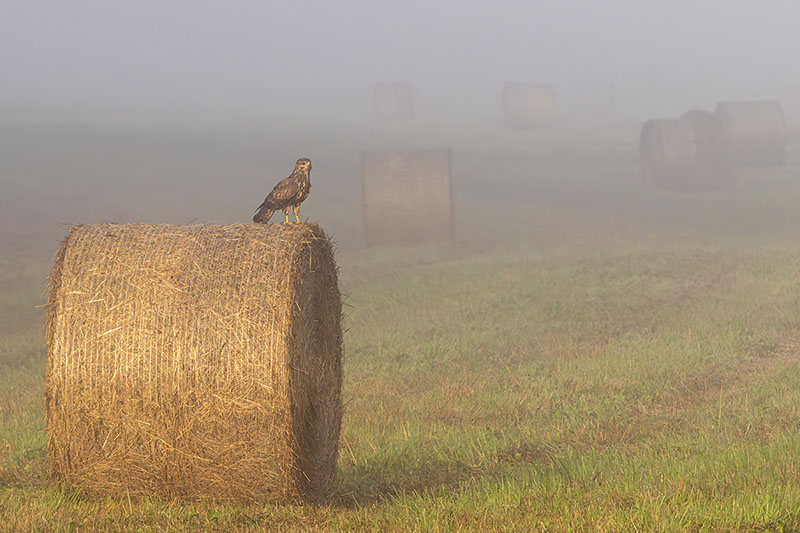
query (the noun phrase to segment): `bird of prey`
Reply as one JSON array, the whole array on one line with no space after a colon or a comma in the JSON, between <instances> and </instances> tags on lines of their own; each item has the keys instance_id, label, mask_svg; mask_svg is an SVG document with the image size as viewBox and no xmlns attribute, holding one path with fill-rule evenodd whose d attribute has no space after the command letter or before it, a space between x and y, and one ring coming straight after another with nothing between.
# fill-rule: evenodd
<instances>
[{"instance_id":1,"label":"bird of prey","mask_svg":"<svg viewBox=\"0 0 800 533\"><path fill-rule=\"evenodd\" d=\"M266 224L276 210L283 210L285 215L285 223L290 225L289 212L292 208L296 219L296 223L300 223L298 212L300 204L308 197L311 189L310 175L311 161L307 158L301 158L296 161L295 167L290 176L280 181L272 190L257 210L253 218L253 222Z\"/></svg>"}]
</instances>

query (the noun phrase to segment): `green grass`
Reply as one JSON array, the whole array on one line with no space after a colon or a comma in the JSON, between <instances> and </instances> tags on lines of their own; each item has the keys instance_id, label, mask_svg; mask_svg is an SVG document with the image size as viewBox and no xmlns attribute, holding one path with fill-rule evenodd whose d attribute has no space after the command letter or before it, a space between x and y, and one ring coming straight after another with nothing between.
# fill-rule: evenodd
<instances>
[{"instance_id":1,"label":"green grass","mask_svg":"<svg viewBox=\"0 0 800 533\"><path fill-rule=\"evenodd\" d=\"M630 176L594 184L589 177L575 183L521 182L515 176L497 179L524 192L538 185L539 196L507 202L477 195L478 175L460 190L461 207L484 202L508 208L508 224L460 214L459 244L451 249L360 250L346 243L339 255L342 288L347 294L344 418L339 461L339 483L333 500L325 506L241 505L118 499L91 499L51 484L47 478L46 429L43 410L44 339L41 294L52 250L20 254L30 243L6 243L3 251L13 254L0 275L0 531L377 530L735 531L800 529L800 249L794 230L800 227L800 189L796 185L688 196L653 193L630 185ZM624 158L600 169L630 167ZM581 186L601 199L573 194Z\"/></svg>"},{"instance_id":2,"label":"green grass","mask_svg":"<svg viewBox=\"0 0 800 533\"><path fill-rule=\"evenodd\" d=\"M514 528L523 524L558 529L744 529L800 525L800 434L797 306L800 247L760 250L689 245L653 250L639 245L597 252L557 251L551 255L519 245L472 255L458 254L421 265L408 264L385 274L385 257L343 258L343 286L350 291L345 392L346 412L340 457L340 485L334 502L324 507L249 507L145 501L88 500L51 486L46 480L45 427L42 410L43 341L38 316L33 329L3 333L0 355L0 507L12 529L154 528L244 528L254 525L293 528L459 529ZM26 300L7 298L3 314L12 316ZM35 306L39 295L33 290L21 290Z\"/></svg>"}]
</instances>

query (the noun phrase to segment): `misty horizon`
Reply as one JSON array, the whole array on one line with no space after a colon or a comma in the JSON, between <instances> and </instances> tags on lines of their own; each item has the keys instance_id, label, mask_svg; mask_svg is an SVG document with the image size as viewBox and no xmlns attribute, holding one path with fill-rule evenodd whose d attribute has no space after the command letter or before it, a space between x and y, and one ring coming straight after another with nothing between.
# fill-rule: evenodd
<instances>
[{"instance_id":1,"label":"misty horizon","mask_svg":"<svg viewBox=\"0 0 800 533\"><path fill-rule=\"evenodd\" d=\"M749 2L653 3L618 0L602 3L501 3L410 2L373 4L364 2L237 3L235 9L229 4L206 2L111 4L100 2L14 2L0 8L0 57L4 67L0 113L13 119L40 116L247 117L368 118L374 83L402 79L418 90L420 115L482 118L499 115L499 95L506 80L550 83L555 86L561 114L589 87L612 87L619 116L625 118L676 114L690 107L711 107L721 99L800 98L800 67L795 60L800 44L795 29L797 5L787 1L758 5Z\"/></svg>"}]
</instances>

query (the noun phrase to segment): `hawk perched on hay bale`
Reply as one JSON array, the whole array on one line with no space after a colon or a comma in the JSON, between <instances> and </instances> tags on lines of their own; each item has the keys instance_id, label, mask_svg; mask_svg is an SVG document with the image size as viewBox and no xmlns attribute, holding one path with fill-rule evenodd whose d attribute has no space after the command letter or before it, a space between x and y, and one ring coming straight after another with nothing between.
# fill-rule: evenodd
<instances>
[{"instance_id":1,"label":"hawk perched on hay bale","mask_svg":"<svg viewBox=\"0 0 800 533\"><path fill-rule=\"evenodd\" d=\"M296 163L295 167L290 176L280 181L272 190L257 210L253 218L253 222L266 224L276 210L283 210L285 215L285 223L289 225L289 210L293 209L297 223L300 223L298 212L300 204L308 197L311 189L310 177L311 161L307 158L299 158Z\"/></svg>"}]
</instances>

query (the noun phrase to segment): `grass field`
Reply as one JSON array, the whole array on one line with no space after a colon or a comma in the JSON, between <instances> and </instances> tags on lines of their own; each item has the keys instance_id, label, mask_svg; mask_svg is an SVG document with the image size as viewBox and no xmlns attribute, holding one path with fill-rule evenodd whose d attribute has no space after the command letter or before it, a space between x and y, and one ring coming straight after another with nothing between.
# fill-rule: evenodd
<instances>
[{"instance_id":1,"label":"grass field","mask_svg":"<svg viewBox=\"0 0 800 533\"><path fill-rule=\"evenodd\" d=\"M117 133L8 127L0 131L0 184L5 190L0 236L0 531L378 530L553 530L557 531L800 530L800 178L794 151L786 168L743 172L736 190L688 194L652 192L637 182L634 128L546 133L507 132L491 124L472 127L429 127L422 141L409 129L335 136L323 127L312 134L241 133L227 137L209 133ZM314 192L301 213L332 229L340 242L341 287L347 295L344 418L339 461L339 485L332 503L324 506L237 505L139 500L89 499L49 484L43 399L44 348L42 291L63 223L94 220L188 222L245 220L275 178L284 176L299 155L312 156ZM457 243L448 249L359 249L358 148L423 144L454 147Z\"/></svg>"}]
</instances>

